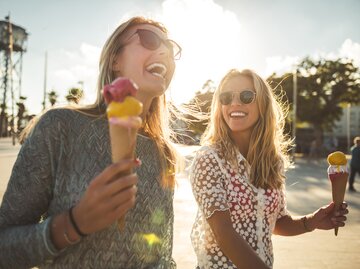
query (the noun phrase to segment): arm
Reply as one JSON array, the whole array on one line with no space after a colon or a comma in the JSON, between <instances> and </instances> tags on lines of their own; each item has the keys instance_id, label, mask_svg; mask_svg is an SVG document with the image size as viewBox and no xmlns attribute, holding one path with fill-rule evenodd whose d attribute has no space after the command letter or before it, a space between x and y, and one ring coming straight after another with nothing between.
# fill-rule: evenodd
<instances>
[{"instance_id":1,"label":"arm","mask_svg":"<svg viewBox=\"0 0 360 269\"><path fill-rule=\"evenodd\" d=\"M50 156L50 152L56 152L56 142L51 142L52 136L55 135L50 127L53 119L49 114L45 114L39 122L23 145L19 153L12 172L0 209L0 268L19 268L30 267L44 262L59 253L50 240L50 227L51 217L40 223L39 222L47 214L47 207L51 200L52 192L51 188L52 182L52 172L54 168L54 163Z\"/></svg>"},{"instance_id":2,"label":"arm","mask_svg":"<svg viewBox=\"0 0 360 269\"><path fill-rule=\"evenodd\" d=\"M346 216L344 215L348 214L347 205L346 203L343 203L341 209L334 214L334 203L332 203L319 209L313 213L305 216L299 217L293 217L289 215L284 216L278 219L275 226L274 233L275 234L286 236L292 236L301 234L312 231L316 229L327 230L345 226Z\"/></svg>"},{"instance_id":3,"label":"arm","mask_svg":"<svg viewBox=\"0 0 360 269\"><path fill-rule=\"evenodd\" d=\"M71 242L78 242L79 236L69 221L69 211L67 210L54 216L47 217L48 206L52 198L52 191L53 179L56 173L56 159L58 155L59 134L64 130L58 119L54 119L53 114L46 114L40 121L25 142L17 158L0 210L0 268L27 268L46 263L51 263L53 258L60 254L60 250L70 245L65 236L65 232ZM104 229L110 225L134 205L137 178L135 174L116 180L120 172L139 165L139 161L129 160L109 166L92 181L81 200L73 209L74 218L81 231L88 234ZM39 223L42 218L46 221Z\"/></svg>"},{"instance_id":4,"label":"arm","mask_svg":"<svg viewBox=\"0 0 360 269\"><path fill-rule=\"evenodd\" d=\"M260 258L257 254L239 234L233 228L229 211L216 211L211 217L207 219L208 222L219 246L228 258L235 264L237 268L251 268L256 269L269 268Z\"/></svg>"}]
</instances>

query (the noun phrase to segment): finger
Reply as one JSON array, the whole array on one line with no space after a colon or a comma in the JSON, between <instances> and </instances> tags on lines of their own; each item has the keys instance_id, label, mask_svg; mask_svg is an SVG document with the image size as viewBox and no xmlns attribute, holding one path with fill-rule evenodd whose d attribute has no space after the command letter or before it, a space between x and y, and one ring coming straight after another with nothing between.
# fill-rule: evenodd
<instances>
[{"instance_id":1,"label":"finger","mask_svg":"<svg viewBox=\"0 0 360 269\"><path fill-rule=\"evenodd\" d=\"M141 161L138 159L126 159L128 160L123 160L121 161L108 166L104 171L91 182L92 185L103 184L105 184L110 181L118 174L123 171L130 170L140 165Z\"/></svg>"},{"instance_id":2,"label":"finger","mask_svg":"<svg viewBox=\"0 0 360 269\"><path fill-rule=\"evenodd\" d=\"M335 218L337 216L341 216L346 215L350 212L346 209L344 210L339 210L334 213Z\"/></svg>"},{"instance_id":3,"label":"finger","mask_svg":"<svg viewBox=\"0 0 360 269\"><path fill-rule=\"evenodd\" d=\"M114 209L118 208L121 204L125 203L130 200L136 197L137 189L136 185L132 185L132 186L119 192L115 194L111 197L111 201L113 209Z\"/></svg>"},{"instance_id":4,"label":"finger","mask_svg":"<svg viewBox=\"0 0 360 269\"><path fill-rule=\"evenodd\" d=\"M128 200L120 205L114 210L110 213L110 217L114 219L118 219L125 215L128 210L132 208L135 204L135 197L131 198L133 199Z\"/></svg>"},{"instance_id":5,"label":"finger","mask_svg":"<svg viewBox=\"0 0 360 269\"><path fill-rule=\"evenodd\" d=\"M341 204L341 209L347 209L348 205L345 201Z\"/></svg>"},{"instance_id":6,"label":"finger","mask_svg":"<svg viewBox=\"0 0 360 269\"><path fill-rule=\"evenodd\" d=\"M319 210L323 211L321 213L324 215L326 215L333 211L335 205L333 201L332 203L328 204L330 205L324 206Z\"/></svg>"},{"instance_id":7,"label":"finger","mask_svg":"<svg viewBox=\"0 0 360 269\"><path fill-rule=\"evenodd\" d=\"M136 174L134 172L133 174L126 176L118 178L112 181L104 187L104 190L102 195L105 197L110 197L120 192L137 184L138 180L138 178Z\"/></svg>"}]
</instances>

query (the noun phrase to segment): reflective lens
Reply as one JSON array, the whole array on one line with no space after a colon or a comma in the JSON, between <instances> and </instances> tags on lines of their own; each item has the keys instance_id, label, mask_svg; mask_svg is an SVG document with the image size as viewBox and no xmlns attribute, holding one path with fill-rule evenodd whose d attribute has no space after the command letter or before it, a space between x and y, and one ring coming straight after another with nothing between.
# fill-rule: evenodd
<instances>
[{"instance_id":1,"label":"reflective lens","mask_svg":"<svg viewBox=\"0 0 360 269\"><path fill-rule=\"evenodd\" d=\"M224 92L220 94L219 99L221 104L223 105L227 105L231 104L236 95L238 97L237 101L243 104L248 104L252 103L255 99L256 94L254 91L250 90L245 90L241 92L232 91L230 92Z\"/></svg>"},{"instance_id":2,"label":"reflective lens","mask_svg":"<svg viewBox=\"0 0 360 269\"><path fill-rule=\"evenodd\" d=\"M159 48L162 43L171 51L175 60L176 60L180 59L182 50L180 46L174 41L169 39L163 39L157 35L157 34L152 31L144 29L139 29L134 33L139 35L141 45L145 48L151 50L155 50Z\"/></svg>"}]
</instances>

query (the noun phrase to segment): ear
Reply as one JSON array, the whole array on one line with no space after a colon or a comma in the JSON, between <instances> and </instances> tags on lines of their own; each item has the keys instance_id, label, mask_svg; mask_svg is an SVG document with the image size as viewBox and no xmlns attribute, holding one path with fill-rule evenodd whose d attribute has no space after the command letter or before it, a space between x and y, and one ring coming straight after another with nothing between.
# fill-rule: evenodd
<instances>
[{"instance_id":1,"label":"ear","mask_svg":"<svg viewBox=\"0 0 360 269\"><path fill-rule=\"evenodd\" d=\"M123 63L122 59L122 55L121 53L117 53L114 57L112 62L112 66L111 68L113 72L119 72L121 71L122 61Z\"/></svg>"},{"instance_id":2,"label":"ear","mask_svg":"<svg viewBox=\"0 0 360 269\"><path fill-rule=\"evenodd\" d=\"M119 57L116 57L113 62L112 65L112 71L117 72L121 71L120 70L120 62L118 58Z\"/></svg>"}]
</instances>

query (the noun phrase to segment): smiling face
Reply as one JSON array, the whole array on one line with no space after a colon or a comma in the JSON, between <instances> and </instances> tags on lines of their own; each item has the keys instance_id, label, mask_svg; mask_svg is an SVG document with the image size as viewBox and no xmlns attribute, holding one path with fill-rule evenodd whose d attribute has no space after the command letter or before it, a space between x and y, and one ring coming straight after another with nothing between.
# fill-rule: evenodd
<instances>
[{"instance_id":1,"label":"smiling face","mask_svg":"<svg viewBox=\"0 0 360 269\"><path fill-rule=\"evenodd\" d=\"M233 100L227 105L221 105L222 116L227 125L231 131L232 138L240 137L250 137L252 131L255 125L259 118L259 110L257 105L256 98L252 103L248 104L244 104L239 101L239 93L249 90L255 92L254 86L252 80L248 77L243 75L239 75L229 79L223 86L221 90L220 94L226 92L232 92Z\"/></svg>"},{"instance_id":2,"label":"smiling face","mask_svg":"<svg viewBox=\"0 0 360 269\"><path fill-rule=\"evenodd\" d=\"M175 64L172 49L168 47L165 41L167 38L166 34L157 27L150 24L138 24L128 28L124 38L124 44L120 51L116 57L113 66L113 70L117 77L122 76L132 79L139 87L139 94L150 97L150 98L162 95L168 87L172 79L175 68ZM152 50L145 47L141 41L141 35L143 38L145 34L151 35L154 33L162 40L163 40L158 48Z\"/></svg>"}]
</instances>

